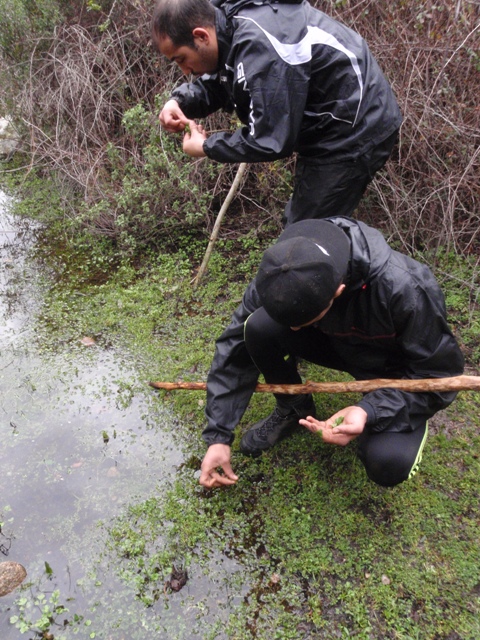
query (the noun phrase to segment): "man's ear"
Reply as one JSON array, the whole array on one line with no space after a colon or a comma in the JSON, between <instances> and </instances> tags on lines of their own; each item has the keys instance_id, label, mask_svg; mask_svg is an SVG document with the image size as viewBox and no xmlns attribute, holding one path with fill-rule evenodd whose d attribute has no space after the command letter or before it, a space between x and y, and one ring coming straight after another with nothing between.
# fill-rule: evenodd
<instances>
[{"instance_id":1,"label":"man's ear","mask_svg":"<svg viewBox=\"0 0 480 640\"><path fill-rule=\"evenodd\" d=\"M346 285L344 284L340 284L336 291L334 295L334 299L338 297L342 294L344 290Z\"/></svg>"},{"instance_id":2,"label":"man's ear","mask_svg":"<svg viewBox=\"0 0 480 640\"><path fill-rule=\"evenodd\" d=\"M194 40L198 40L199 41L203 44L207 44L208 45L211 39L211 35L208 29L203 27L197 27L193 29L192 33Z\"/></svg>"}]
</instances>

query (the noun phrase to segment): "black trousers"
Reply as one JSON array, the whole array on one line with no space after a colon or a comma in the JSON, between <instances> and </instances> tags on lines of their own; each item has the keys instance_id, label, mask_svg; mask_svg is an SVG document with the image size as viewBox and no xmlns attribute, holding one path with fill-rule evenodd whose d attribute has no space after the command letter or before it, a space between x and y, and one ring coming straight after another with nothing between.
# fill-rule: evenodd
<instances>
[{"instance_id":1,"label":"black trousers","mask_svg":"<svg viewBox=\"0 0 480 640\"><path fill-rule=\"evenodd\" d=\"M309 326L295 332L271 319L263 308L258 308L245 322L245 344L254 363L269 384L300 384L302 381L297 369L296 356L322 366L348 372L356 378L360 373L340 358L334 351L327 337ZM427 422L423 427L407 432L375 432L368 428L354 441L357 446L357 454L364 466L368 476L374 482L383 486L394 486L408 479L417 471L427 434ZM284 394L276 395L277 401L284 406L298 401L301 397Z\"/></svg>"},{"instance_id":2,"label":"black trousers","mask_svg":"<svg viewBox=\"0 0 480 640\"><path fill-rule=\"evenodd\" d=\"M286 226L305 219L330 217L339 215L351 216L358 205L369 183L373 180L375 173L383 167L388 159L398 138L398 130L393 135L358 158L341 162L331 162L326 164L317 158L297 157L294 190L284 212L283 221Z\"/></svg>"}]
</instances>

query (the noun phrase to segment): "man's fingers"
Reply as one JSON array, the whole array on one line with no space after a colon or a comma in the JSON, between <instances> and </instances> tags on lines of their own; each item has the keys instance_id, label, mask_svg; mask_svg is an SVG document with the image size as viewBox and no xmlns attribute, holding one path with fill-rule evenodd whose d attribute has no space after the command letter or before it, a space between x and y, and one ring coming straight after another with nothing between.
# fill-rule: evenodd
<instances>
[{"instance_id":1,"label":"man's fingers","mask_svg":"<svg viewBox=\"0 0 480 640\"><path fill-rule=\"evenodd\" d=\"M207 488L214 488L227 485L232 485L236 483L239 477L234 473L232 467L228 462L218 466L219 467L210 468L206 470L202 470L199 481L199 483ZM223 473L218 470L221 466Z\"/></svg>"},{"instance_id":2,"label":"man's fingers","mask_svg":"<svg viewBox=\"0 0 480 640\"><path fill-rule=\"evenodd\" d=\"M325 428L325 422L319 421L312 417L313 416L309 416L305 419L300 419L299 424L305 427L310 431L314 433Z\"/></svg>"},{"instance_id":3,"label":"man's fingers","mask_svg":"<svg viewBox=\"0 0 480 640\"><path fill-rule=\"evenodd\" d=\"M238 477L234 472L230 464L227 463L222 466L225 476L229 478L235 482L238 480Z\"/></svg>"},{"instance_id":4,"label":"man's fingers","mask_svg":"<svg viewBox=\"0 0 480 640\"><path fill-rule=\"evenodd\" d=\"M177 133L184 131L187 124L189 124L189 120L182 114L172 113L164 113L162 112L159 117L160 123L163 128L168 131Z\"/></svg>"},{"instance_id":5,"label":"man's fingers","mask_svg":"<svg viewBox=\"0 0 480 640\"><path fill-rule=\"evenodd\" d=\"M236 483L237 480L218 473L216 473L216 482L219 483L215 486L229 485L232 485Z\"/></svg>"},{"instance_id":6,"label":"man's fingers","mask_svg":"<svg viewBox=\"0 0 480 640\"><path fill-rule=\"evenodd\" d=\"M199 481L201 485L207 488L216 488L222 486L235 484L238 478L235 475L235 479L219 473L215 471L209 474L205 474L205 478L202 474Z\"/></svg>"},{"instance_id":7,"label":"man's fingers","mask_svg":"<svg viewBox=\"0 0 480 640\"><path fill-rule=\"evenodd\" d=\"M204 133L204 129L202 125L200 124L198 124L194 121L188 121L189 126L192 131L196 131L200 133Z\"/></svg>"}]
</instances>

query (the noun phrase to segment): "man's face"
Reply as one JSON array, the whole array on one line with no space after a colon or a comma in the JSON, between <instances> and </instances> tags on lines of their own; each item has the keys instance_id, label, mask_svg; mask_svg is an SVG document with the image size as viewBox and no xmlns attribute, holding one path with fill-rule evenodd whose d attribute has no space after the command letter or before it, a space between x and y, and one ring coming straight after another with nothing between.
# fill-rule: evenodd
<instances>
[{"instance_id":1,"label":"man's face","mask_svg":"<svg viewBox=\"0 0 480 640\"><path fill-rule=\"evenodd\" d=\"M176 47L169 37L164 37L158 40L159 51L171 61L176 63L184 74L188 75L192 74L198 76L205 74L212 74L216 72L218 67L218 51L216 39L206 32L196 36L194 34L194 47L184 46Z\"/></svg>"},{"instance_id":2,"label":"man's face","mask_svg":"<svg viewBox=\"0 0 480 640\"><path fill-rule=\"evenodd\" d=\"M320 314L310 321L301 325L289 327L293 331L297 331L301 329L309 326L321 320L328 312L332 306L334 302L334 300L342 294L345 288L345 284L340 284L336 291L334 296L331 300L327 308L323 310Z\"/></svg>"},{"instance_id":3,"label":"man's face","mask_svg":"<svg viewBox=\"0 0 480 640\"><path fill-rule=\"evenodd\" d=\"M297 331L303 328L310 326L319 321L327 314L331 307L334 301L334 299L332 299L329 304L327 308L323 311L316 317L310 321L304 324L289 328L293 331Z\"/></svg>"}]
</instances>

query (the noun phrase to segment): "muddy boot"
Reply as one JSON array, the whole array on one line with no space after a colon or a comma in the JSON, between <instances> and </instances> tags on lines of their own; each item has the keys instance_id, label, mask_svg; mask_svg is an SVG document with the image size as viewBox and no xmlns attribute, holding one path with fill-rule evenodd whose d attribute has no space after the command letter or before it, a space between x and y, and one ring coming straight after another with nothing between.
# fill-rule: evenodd
<instances>
[{"instance_id":1,"label":"muddy boot","mask_svg":"<svg viewBox=\"0 0 480 640\"><path fill-rule=\"evenodd\" d=\"M273 412L265 419L256 423L244 434L240 443L240 450L246 455L257 457L264 451L269 449L282 439L290 435L299 425L299 420L308 416L316 417L316 411L313 399L309 394L299 403L293 404L289 406L284 406L277 404Z\"/></svg>"}]
</instances>

